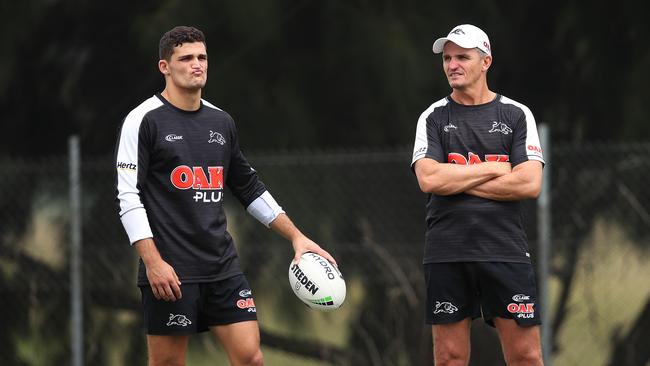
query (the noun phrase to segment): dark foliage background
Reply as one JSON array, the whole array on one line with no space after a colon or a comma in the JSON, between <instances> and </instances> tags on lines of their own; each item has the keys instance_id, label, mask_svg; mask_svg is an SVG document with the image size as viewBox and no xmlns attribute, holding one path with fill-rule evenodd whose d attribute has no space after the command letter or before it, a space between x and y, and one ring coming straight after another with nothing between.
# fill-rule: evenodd
<instances>
[{"instance_id":1,"label":"dark foliage background","mask_svg":"<svg viewBox=\"0 0 650 366\"><path fill-rule=\"evenodd\" d=\"M50 154L65 151L64 139L72 133L80 134L85 153L100 154L112 151L117 129L125 113L155 92L162 90L163 80L156 67L158 41L162 33L178 24L196 25L207 34L210 62L209 81L203 96L232 114L238 123L244 147L257 149L380 146L401 146L412 143L416 118L429 105L449 92L438 56L429 51L432 41L460 23L470 22L484 28L492 39L495 61L488 77L491 88L530 106L538 120L551 125L555 141L648 139L650 131L645 124L650 98L644 82L650 78L650 52L645 43L650 25L644 19L650 5L643 1L592 2L586 7L583 1L543 2L468 1L463 3L416 0L394 1L360 1L266 0L251 2L231 1L113 1L33 0L18 2L4 0L1 4L0 40L3 51L0 60L0 105L3 137L0 154L13 156Z\"/></svg>"}]
</instances>

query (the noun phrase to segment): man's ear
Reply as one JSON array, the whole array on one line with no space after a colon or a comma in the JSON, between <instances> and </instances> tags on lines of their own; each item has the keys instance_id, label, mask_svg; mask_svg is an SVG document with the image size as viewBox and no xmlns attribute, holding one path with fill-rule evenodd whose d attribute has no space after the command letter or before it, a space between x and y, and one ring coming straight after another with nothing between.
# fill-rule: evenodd
<instances>
[{"instance_id":1,"label":"man's ear","mask_svg":"<svg viewBox=\"0 0 650 366\"><path fill-rule=\"evenodd\" d=\"M482 60L482 71L487 71L491 65L492 61L492 56L490 55L486 55Z\"/></svg>"},{"instance_id":2,"label":"man's ear","mask_svg":"<svg viewBox=\"0 0 650 366\"><path fill-rule=\"evenodd\" d=\"M170 74L169 65L167 61L163 59L161 61L160 59L158 65L160 72L164 75L168 75Z\"/></svg>"}]
</instances>

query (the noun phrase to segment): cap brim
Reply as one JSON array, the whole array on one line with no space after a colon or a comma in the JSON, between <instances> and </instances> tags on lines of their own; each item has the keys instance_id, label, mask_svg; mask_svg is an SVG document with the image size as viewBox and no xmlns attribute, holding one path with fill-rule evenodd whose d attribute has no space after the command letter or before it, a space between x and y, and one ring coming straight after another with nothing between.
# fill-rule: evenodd
<instances>
[{"instance_id":1,"label":"cap brim","mask_svg":"<svg viewBox=\"0 0 650 366\"><path fill-rule=\"evenodd\" d=\"M444 46L449 39L445 37L440 37L442 38L438 38L433 44L432 51L436 54L443 52Z\"/></svg>"}]
</instances>

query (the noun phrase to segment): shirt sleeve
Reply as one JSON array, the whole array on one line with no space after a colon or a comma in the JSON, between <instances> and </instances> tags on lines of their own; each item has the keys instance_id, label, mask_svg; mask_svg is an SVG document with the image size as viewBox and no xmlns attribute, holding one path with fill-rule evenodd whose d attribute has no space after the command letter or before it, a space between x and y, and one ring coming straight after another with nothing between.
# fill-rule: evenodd
<instances>
[{"instance_id":1,"label":"shirt sleeve","mask_svg":"<svg viewBox=\"0 0 650 366\"><path fill-rule=\"evenodd\" d=\"M153 237L146 211L140 196L140 189L144 182L149 161L149 149L145 146L146 138L142 137L148 133L143 122L144 117L131 113L125 119L119 134L116 146L115 160L116 166L116 198L119 208L119 216L131 244L141 239Z\"/></svg>"},{"instance_id":2,"label":"shirt sleeve","mask_svg":"<svg viewBox=\"0 0 650 366\"><path fill-rule=\"evenodd\" d=\"M413 169L415 162L422 158L430 158L439 162L443 163L447 162L444 156L439 134L433 118L433 114L432 110L427 110L419 117L417 125L411 167Z\"/></svg>"},{"instance_id":3,"label":"shirt sleeve","mask_svg":"<svg viewBox=\"0 0 650 366\"><path fill-rule=\"evenodd\" d=\"M542 148L540 142L536 124L533 114L526 106L520 105L519 106L523 112L516 126L516 128L513 134L513 144L510 156L510 160L513 166L529 160L535 160L539 161L543 164L545 163L542 152Z\"/></svg>"},{"instance_id":4,"label":"shirt sleeve","mask_svg":"<svg viewBox=\"0 0 650 366\"><path fill-rule=\"evenodd\" d=\"M266 187L259 178L257 173L248 162L240 148L238 135L233 120L231 126L232 150L230 161L228 174L226 178L226 184L230 189L235 197L239 200L242 205L246 208L266 191Z\"/></svg>"}]
</instances>

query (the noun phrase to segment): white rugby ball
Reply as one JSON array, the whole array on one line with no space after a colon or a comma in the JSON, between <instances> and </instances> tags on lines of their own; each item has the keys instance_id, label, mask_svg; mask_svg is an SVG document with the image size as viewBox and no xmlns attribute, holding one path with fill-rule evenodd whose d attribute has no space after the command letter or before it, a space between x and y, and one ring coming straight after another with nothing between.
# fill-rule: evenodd
<instances>
[{"instance_id":1,"label":"white rugby ball","mask_svg":"<svg viewBox=\"0 0 650 366\"><path fill-rule=\"evenodd\" d=\"M346 285L343 277L338 268L319 255L314 253L309 252L302 255L298 265L293 261L290 263L288 276L291 287L297 297L310 308L322 311L332 311L337 309L342 306L346 296Z\"/></svg>"}]
</instances>

